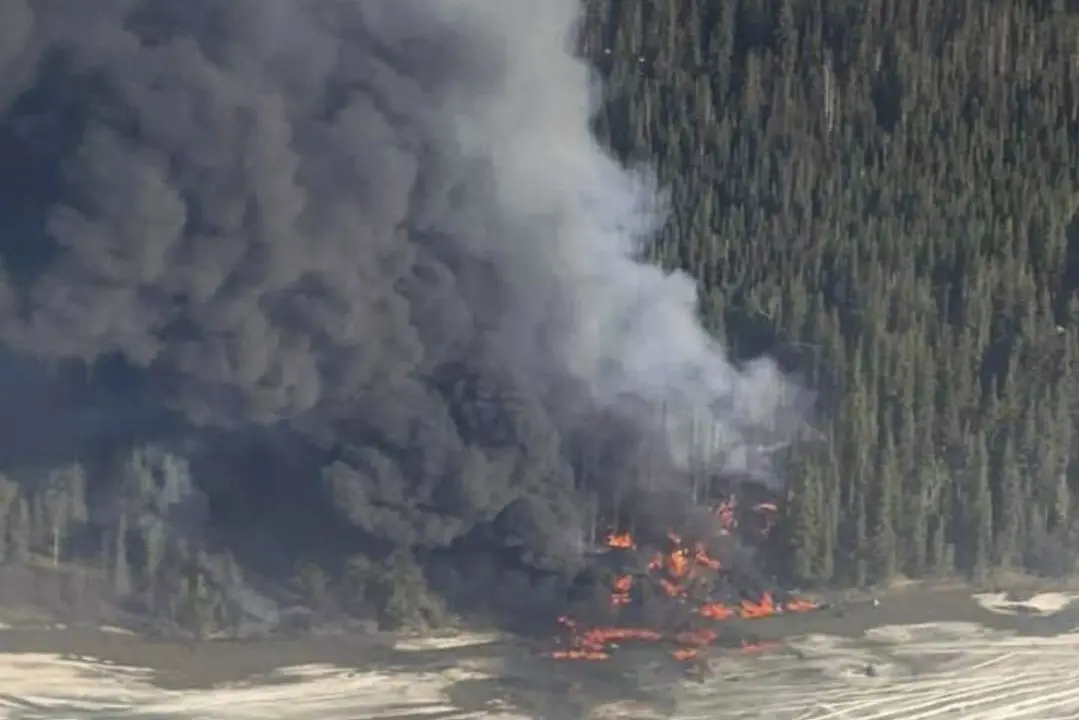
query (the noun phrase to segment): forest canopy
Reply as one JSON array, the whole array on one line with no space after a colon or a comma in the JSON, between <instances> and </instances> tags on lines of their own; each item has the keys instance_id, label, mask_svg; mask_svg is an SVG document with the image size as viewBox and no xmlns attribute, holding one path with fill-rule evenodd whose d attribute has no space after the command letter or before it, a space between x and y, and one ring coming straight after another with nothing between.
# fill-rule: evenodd
<instances>
[{"instance_id":1,"label":"forest canopy","mask_svg":"<svg viewBox=\"0 0 1079 720\"><path fill-rule=\"evenodd\" d=\"M388 624L439 622L447 613L497 609L504 593L518 613L555 604L587 560L583 550L603 523L691 524L716 483L734 474L780 498L776 531L751 562L791 582L850 585L932 575L984 577L1000 568L1055 575L1074 572L1079 528L1075 368L1079 352L1079 135L1079 13L1066 2L658 0L463 0L451 3L327 0L304 3L119 1L93 4L11 0L0 36L0 380L5 396L0 454L0 603L36 602L53 593L84 614L115 606L197 630L278 623L290 602L324 616L376 617Z\"/></svg>"}]
</instances>

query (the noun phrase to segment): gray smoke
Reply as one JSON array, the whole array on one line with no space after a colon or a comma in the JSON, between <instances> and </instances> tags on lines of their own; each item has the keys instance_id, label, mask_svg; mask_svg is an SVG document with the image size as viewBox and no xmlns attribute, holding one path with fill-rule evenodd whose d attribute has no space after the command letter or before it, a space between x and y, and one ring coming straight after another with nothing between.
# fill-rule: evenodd
<instances>
[{"instance_id":1,"label":"gray smoke","mask_svg":"<svg viewBox=\"0 0 1079 720\"><path fill-rule=\"evenodd\" d=\"M564 444L590 429L581 419L634 398L649 411L632 418L640 429L666 432L673 460L745 465L759 449L786 439L797 425L799 393L768 361L737 369L696 321L694 283L634 259L663 219L660 189L647 173L627 171L600 146L588 128L599 91L588 66L572 52L582 5L572 0L5 0L0 28L0 146L7 168L0 179L0 216L4 272L0 295L0 337L11 352L49 362L78 360L91 368L117 356L139 372L148 391L196 427L230 429L285 423L316 439L333 455L323 475L350 521L376 536L404 543L441 545L498 516L518 533L555 536L577 510Z\"/></svg>"},{"instance_id":2,"label":"gray smoke","mask_svg":"<svg viewBox=\"0 0 1079 720\"><path fill-rule=\"evenodd\" d=\"M497 218L498 232L470 234L476 250L495 259L517 292L506 312L512 347L531 349L533 329L551 322L561 326L557 356L575 376L584 380L598 402L608 404L625 395L643 398L662 411L676 457L689 460L690 444L723 460L745 465L747 449L767 447L794 429L802 395L768 360L737 370L698 322L696 286L688 276L636 261L642 249L663 221L661 197L652 177L628 170L599 145L588 127L599 97L589 67L573 52L574 35L583 5L577 0L538 3L481 1L438 3L439 20L496 55L483 66L498 68L492 75L445 99L437 126L448 129L448 139L467 159L489 170L493 193L486 206Z\"/></svg>"}]
</instances>

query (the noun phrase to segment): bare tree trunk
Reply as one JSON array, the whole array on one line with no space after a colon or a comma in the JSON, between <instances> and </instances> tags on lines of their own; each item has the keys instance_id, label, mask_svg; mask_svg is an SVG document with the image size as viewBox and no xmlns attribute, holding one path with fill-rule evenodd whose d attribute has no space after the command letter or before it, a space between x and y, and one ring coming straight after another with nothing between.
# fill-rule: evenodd
<instances>
[{"instance_id":1,"label":"bare tree trunk","mask_svg":"<svg viewBox=\"0 0 1079 720\"><path fill-rule=\"evenodd\" d=\"M58 568L60 547L60 530L59 526L54 524L51 533L52 542L51 546L52 554L52 563L54 568Z\"/></svg>"},{"instance_id":2,"label":"bare tree trunk","mask_svg":"<svg viewBox=\"0 0 1079 720\"><path fill-rule=\"evenodd\" d=\"M594 492L590 494L589 527L588 542L591 547L598 543L598 495Z\"/></svg>"}]
</instances>

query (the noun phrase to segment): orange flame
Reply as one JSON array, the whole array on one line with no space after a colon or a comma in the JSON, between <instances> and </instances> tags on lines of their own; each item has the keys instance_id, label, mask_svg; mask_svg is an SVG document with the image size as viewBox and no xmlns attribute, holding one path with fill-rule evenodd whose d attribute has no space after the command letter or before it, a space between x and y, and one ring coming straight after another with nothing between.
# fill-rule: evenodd
<instances>
[{"instance_id":1,"label":"orange flame","mask_svg":"<svg viewBox=\"0 0 1079 720\"><path fill-rule=\"evenodd\" d=\"M631 592L634 580L633 576L625 575L617 578L614 582L612 590L611 601L612 606L619 607L630 604L631 600Z\"/></svg>"},{"instance_id":2,"label":"orange flame","mask_svg":"<svg viewBox=\"0 0 1079 720\"><path fill-rule=\"evenodd\" d=\"M720 526L718 531L720 535L726 535L732 533L737 527L737 520L735 515L736 501L733 497L722 502L715 508L714 515L719 521Z\"/></svg>"},{"instance_id":3,"label":"orange flame","mask_svg":"<svg viewBox=\"0 0 1079 720\"><path fill-rule=\"evenodd\" d=\"M606 536L606 543L608 547L619 549L633 549L635 544L631 535L629 532L618 533L612 532Z\"/></svg>"},{"instance_id":4,"label":"orange flame","mask_svg":"<svg viewBox=\"0 0 1079 720\"><path fill-rule=\"evenodd\" d=\"M723 603L715 602L710 602L702 605L697 609L697 613L703 617L718 621L728 619L737 616L737 612Z\"/></svg>"},{"instance_id":5,"label":"orange flame","mask_svg":"<svg viewBox=\"0 0 1079 720\"><path fill-rule=\"evenodd\" d=\"M695 550L694 560L697 564L708 568L715 571L721 570L722 566L720 562L710 556L702 545L698 544Z\"/></svg>"},{"instance_id":6,"label":"orange flame","mask_svg":"<svg viewBox=\"0 0 1079 720\"><path fill-rule=\"evenodd\" d=\"M550 656L557 659L605 660L610 658L609 650L618 647L617 642L626 640L659 641L663 636L657 631L640 628L600 627L587 630L572 637L572 647L566 650L551 652ZM572 619L564 617L559 619L560 623L571 631L577 630L576 623Z\"/></svg>"},{"instance_id":7,"label":"orange flame","mask_svg":"<svg viewBox=\"0 0 1079 720\"><path fill-rule=\"evenodd\" d=\"M818 604L808 600L790 600L785 605L785 611L793 613L800 613L813 611L818 609Z\"/></svg>"},{"instance_id":8,"label":"orange flame","mask_svg":"<svg viewBox=\"0 0 1079 720\"><path fill-rule=\"evenodd\" d=\"M561 659L607 660L619 642L630 640L655 642L666 640L678 645L671 653L677 660L690 660L698 656L700 649L715 643L719 636L717 629L709 628L681 632L671 637L649 629L626 627L601 627L581 630L571 618L563 617L558 620L569 632L569 648L550 653L551 657ZM686 599L703 571L724 572L721 562L711 556L703 543L687 546L680 535L672 531L667 534L671 547L667 553L655 552L647 566L659 588L669 597ZM694 609L699 617L714 621L720 621L736 618L747 620L767 617L783 613L806 612L817 609L817 604L807 600L776 601L772 594L766 592L757 600L744 600L735 605L712 601L705 602ZM610 603L617 610L631 604L635 578L629 574L616 577L612 585ZM732 496L714 509L720 535L729 534L737 528L736 501ZM606 538L607 547L633 550L638 546L630 532L610 532ZM765 525L761 535L767 534L776 521L778 509L775 503L763 502L754 506L753 510L764 517ZM774 647L776 643L749 643L742 641L744 651L759 651Z\"/></svg>"}]
</instances>

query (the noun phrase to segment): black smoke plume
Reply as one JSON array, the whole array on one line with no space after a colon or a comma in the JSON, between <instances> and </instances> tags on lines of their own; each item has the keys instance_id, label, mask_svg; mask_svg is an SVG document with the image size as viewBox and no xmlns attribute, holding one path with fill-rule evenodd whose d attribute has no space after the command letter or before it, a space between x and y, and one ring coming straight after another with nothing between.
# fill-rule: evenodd
<instances>
[{"instance_id":1,"label":"black smoke plume","mask_svg":"<svg viewBox=\"0 0 1079 720\"><path fill-rule=\"evenodd\" d=\"M800 397L768 361L735 368L697 322L694 283L635 260L663 218L662 192L647 172L628 171L598 144L588 125L600 99L594 76L573 50L581 6L573 0L3 0L0 28L0 252L0 337L6 350L6 424L18 429L18 448L58 446L103 431L135 440L156 433L181 433L216 451L221 463L198 480L215 495L256 509L272 505L334 516L306 519L314 534L361 537L386 547L445 548L468 537L522 548L531 563L559 567L580 553L586 498L673 484L665 470L695 465L744 470L794 430Z\"/></svg>"}]
</instances>

